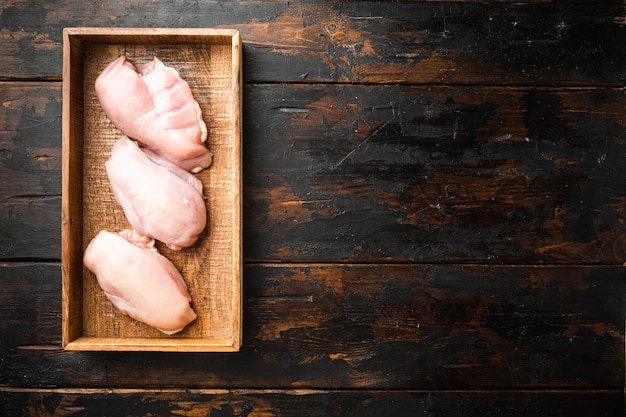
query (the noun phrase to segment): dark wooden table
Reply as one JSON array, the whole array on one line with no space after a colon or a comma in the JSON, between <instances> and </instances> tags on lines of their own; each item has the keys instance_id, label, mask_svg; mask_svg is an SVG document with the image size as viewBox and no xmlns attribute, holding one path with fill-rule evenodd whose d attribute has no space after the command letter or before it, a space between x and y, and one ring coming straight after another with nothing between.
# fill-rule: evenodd
<instances>
[{"instance_id":1,"label":"dark wooden table","mask_svg":"<svg viewBox=\"0 0 626 417\"><path fill-rule=\"evenodd\" d=\"M7 0L0 7L0 415L75 416L488 416L624 416L624 357L626 218L626 96L626 13L623 1L537 2L340 2L334 1L246 2L113 0L53 1ZM214 27L239 29L244 43L244 343L239 354L70 352L61 349L61 120L62 28L68 26L135 27Z\"/></svg>"}]
</instances>

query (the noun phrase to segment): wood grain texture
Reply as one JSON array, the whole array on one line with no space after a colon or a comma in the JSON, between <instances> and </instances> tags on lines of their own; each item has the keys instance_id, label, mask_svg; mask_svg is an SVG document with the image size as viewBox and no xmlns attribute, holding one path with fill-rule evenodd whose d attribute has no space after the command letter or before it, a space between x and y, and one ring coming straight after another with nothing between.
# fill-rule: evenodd
<instances>
[{"instance_id":1,"label":"wood grain texture","mask_svg":"<svg viewBox=\"0 0 626 417\"><path fill-rule=\"evenodd\" d=\"M244 92L244 254L247 260L395 262L473 261L494 262L624 263L626 186L616 178L626 178L624 92L622 88L549 88L437 86L429 87L390 86L282 85L248 84ZM4 248L6 258L58 258L60 250L57 231L59 218L58 197L51 195L60 189L59 154L52 146L61 141L59 123L48 126L43 137L19 126L28 122L33 107L44 109L37 120L59 120L59 86L55 83L10 85L2 94L15 110L5 112L7 158L2 160L5 182L1 231L11 243ZM19 233L27 226L38 233ZM32 155L52 155L41 160Z\"/></svg>"},{"instance_id":2,"label":"wood grain texture","mask_svg":"<svg viewBox=\"0 0 626 417\"><path fill-rule=\"evenodd\" d=\"M4 79L49 78L61 79L61 30L68 26L125 27L220 27L240 30L245 43L244 64L246 79L253 81L288 82L425 83L613 85L622 84L626 74L626 33L623 23L625 14L622 2L603 2L599 4L540 3L518 4L503 2L490 3L458 2L368 2L364 5L357 2L236 2L216 3L206 0L189 3L181 2L136 0L124 2L85 1L78 5L68 0L42 4L28 0L18 0L0 5L0 25L3 29L0 51Z\"/></svg>"},{"instance_id":3,"label":"wood grain texture","mask_svg":"<svg viewBox=\"0 0 626 417\"><path fill-rule=\"evenodd\" d=\"M9 0L0 4L0 414L10 416L175 415L318 416L624 416L624 360L626 165L625 139L626 19L624 0L434 1L210 1L131 0L127 1ZM61 244L60 240L62 28L73 27L214 27L236 29L243 34L245 222L244 345L238 353L70 352L61 349Z\"/></svg>"},{"instance_id":4,"label":"wood grain texture","mask_svg":"<svg viewBox=\"0 0 626 417\"><path fill-rule=\"evenodd\" d=\"M622 389L624 360L624 319L626 270L621 266L409 265L348 265L322 264L302 265L262 264L245 266L244 346L239 353L203 353L79 352L62 351L60 337L60 265L35 263L22 265L6 264L0 268L0 323L4 323L0 338L0 385L20 387L160 388L167 387L201 388L334 389L539 389Z\"/></svg>"},{"instance_id":5,"label":"wood grain texture","mask_svg":"<svg viewBox=\"0 0 626 417\"><path fill-rule=\"evenodd\" d=\"M0 409L6 417L29 415L57 417L75 417L101 415L112 417L128 417L128 410L135 410L132 415L145 417L171 415L187 417L204 416L303 416L318 417L341 416L386 416L391 412L398 417L526 416L533 415L557 415L563 417L622 417L624 409L620 393L613 391L578 392L506 391L487 392L405 391L338 391L334 390L322 391L296 390L278 391L246 390L231 391L185 390L115 390L104 392L89 390L7 390L0 388Z\"/></svg>"},{"instance_id":6,"label":"wood grain texture","mask_svg":"<svg viewBox=\"0 0 626 417\"><path fill-rule=\"evenodd\" d=\"M58 84L44 83L9 83L0 84L0 169L0 259L60 259L60 228L61 188L60 180L61 164L60 134L61 120L61 92Z\"/></svg>"},{"instance_id":7,"label":"wood grain texture","mask_svg":"<svg viewBox=\"0 0 626 417\"><path fill-rule=\"evenodd\" d=\"M247 87L247 110L246 134L247 258L262 259L373 261L446 261L469 260L485 262L624 262L626 190L626 169L623 108L626 103L623 89L562 89L542 88L260 85Z\"/></svg>"}]
</instances>

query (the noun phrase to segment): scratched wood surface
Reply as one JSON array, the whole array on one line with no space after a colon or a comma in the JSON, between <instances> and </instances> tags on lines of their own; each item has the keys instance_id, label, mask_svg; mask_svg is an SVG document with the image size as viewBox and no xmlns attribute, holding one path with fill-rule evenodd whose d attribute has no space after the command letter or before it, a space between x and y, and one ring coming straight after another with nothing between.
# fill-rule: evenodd
<instances>
[{"instance_id":1,"label":"scratched wood surface","mask_svg":"<svg viewBox=\"0 0 626 417\"><path fill-rule=\"evenodd\" d=\"M618 88L446 87L262 84L247 85L244 118L245 252L248 260L279 261L445 261L589 263L622 263L626 243L624 231L624 183L615 179L626 177L624 91ZM5 182L5 202L1 205L9 244L0 249L5 258L59 258L58 226L60 181L60 84L7 82L2 92L6 124L20 135L5 135L7 153L1 167L4 178L16 178Z\"/></svg>"},{"instance_id":2,"label":"scratched wood surface","mask_svg":"<svg viewBox=\"0 0 626 417\"><path fill-rule=\"evenodd\" d=\"M626 165L625 125L626 15L623 1L535 2L284 2L56 1L7 0L0 7L0 414L10 416L298 415L433 416L500 415L624 416L624 360ZM64 26L215 27L239 29L244 43L244 329L242 350L236 354L75 352L61 350L60 194L61 190L61 31Z\"/></svg>"},{"instance_id":3,"label":"scratched wood surface","mask_svg":"<svg viewBox=\"0 0 626 417\"><path fill-rule=\"evenodd\" d=\"M326 417L331 416L388 416L390 411L399 416L434 417L491 416L570 415L591 417L615 415L615 410L621 407L619 398L603 392L561 392L549 394L539 391L516 393L498 391L487 394L480 392L462 392L374 391L370 390L348 391L323 391L287 390L279 392L254 390L231 392L222 392L186 390L136 391L129 390L101 392L82 391L69 389L58 392L41 392L19 391L8 399L0 391L0 397L9 401L8 406L36 411L36 415L53 417L105 415L122 415L120 410L141 410L143 415L152 416L180 415L221 417L237 415L247 416L270 415ZM20 413L8 413L6 417L20 417Z\"/></svg>"},{"instance_id":4,"label":"scratched wood surface","mask_svg":"<svg viewBox=\"0 0 626 417\"><path fill-rule=\"evenodd\" d=\"M588 388L617 389L623 382L624 355L623 350L624 273L622 266L447 265L365 264L247 264L244 270L244 329L242 350L237 354L72 352L60 350L60 297L59 266L53 263L11 263L4 266L0 294L0 322L5 323L2 332L3 384L16 387L161 388L165 387L255 389L431 389L582 389Z\"/></svg>"},{"instance_id":5,"label":"scratched wood surface","mask_svg":"<svg viewBox=\"0 0 626 417\"><path fill-rule=\"evenodd\" d=\"M0 61L4 63L1 78L59 79L61 75L61 30L63 26L172 27L217 27L238 29L246 41L245 72L247 81L278 82L290 81L309 82L442 83L509 84L622 84L625 75L626 45L619 40L624 38L624 8L621 0L563 2L540 0L518 3L505 0L493 2L388 2L282 1L226 2L214 5L210 1L184 2L132 0L124 2L87 0L78 5L71 1L39 2L32 0L8 0L0 13L3 42L0 46Z\"/></svg>"}]
</instances>

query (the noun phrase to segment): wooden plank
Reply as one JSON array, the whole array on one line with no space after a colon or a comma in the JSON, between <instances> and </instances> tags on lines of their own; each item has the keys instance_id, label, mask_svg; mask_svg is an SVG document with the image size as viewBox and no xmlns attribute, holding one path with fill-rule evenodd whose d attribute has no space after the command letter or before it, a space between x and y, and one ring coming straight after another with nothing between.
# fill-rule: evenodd
<instances>
[{"instance_id":1,"label":"wooden plank","mask_svg":"<svg viewBox=\"0 0 626 417\"><path fill-rule=\"evenodd\" d=\"M543 88L442 86L254 85L246 86L244 109L244 239L246 260L397 262L496 262L623 263L625 250L626 150L623 88ZM4 113L4 153L0 159L2 189L0 231L13 246L3 256L22 259L29 257L59 258L60 247L56 230L60 215L57 200L40 199L60 192L59 84L8 83L0 92L9 111ZM47 120L55 120L42 132L29 127Z\"/></svg>"},{"instance_id":2,"label":"wooden plank","mask_svg":"<svg viewBox=\"0 0 626 417\"><path fill-rule=\"evenodd\" d=\"M22 345L57 345L60 337L61 311L60 283L61 271L60 263L50 263L46 262L28 263L12 262L8 263L0 263L0 295L3 305L0 311L1 348L4 356L12 349L4 343L17 337ZM7 368L4 364L0 368L0 385L6 384Z\"/></svg>"},{"instance_id":3,"label":"wooden plank","mask_svg":"<svg viewBox=\"0 0 626 417\"><path fill-rule=\"evenodd\" d=\"M623 89L577 89L470 87L460 86L438 87L301 85L250 85L246 91L245 131L246 258L259 260L422 261L623 263L625 250L626 162L624 105L626 101Z\"/></svg>"},{"instance_id":4,"label":"wooden plank","mask_svg":"<svg viewBox=\"0 0 626 417\"><path fill-rule=\"evenodd\" d=\"M18 196L4 201L0 200L0 255L0 260L15 261L28 259L33 260L59 260L61 256L61 226L60 222L61 214L61 196L44 197L32 196Z\"/></svg>"},{"instance_id":5,"label":"wooden plank","mask_svg":"<svg viewBox=\"0 0 626 417\"><path fill-rule=\"evenodd\" d=\"M615 391L417 391L336 391L283 390L279 391L257 390L220 391L167 389L155 391L145 390L88 390L76 389L54 390L25 390L0 388L0 409L6 417L29 415L62 417L67 416L78 417L82 416L105 415L110 417L175 415L180 416L229 416L233 415L294 416L333 416L340 415L418 417L507 416L552 415L579 417L622 417L624 412L622 393Z\"/></svg>"},{"instance_id":6,"label":"wooden plank","mask_svg":"<svg viewBox=\"0 0 626 417\"><path fill-rule=\"evenodd\" d=\"M61 350L60 269L58 264L3 264L0 268L0 361L0 380L3 385L22 387L158 388L162 387L213 388L392 389L576 389L603 388L622 391L624 379L624 322L626 269L621 266L351 265L328 264L246 265L244 273L244 345L239 353L204 353L72 352Z\"/></svg>"},{"instance_id":7,"label":"wooden plank","mask_svg":"<svg viewBox=\"0 0 626 417\"><path fill-rule=\"evenodd\" d=\"M65 26L130 27L218 27L239 29L243 36L245 81L282 82L424 83L608 85L623 84L626 73L626 50L625 11L622 2L603 2L599 4L568 4L495 2L490 4L469 2L369 2L365 3L322 1L314 4L307 2L229 2L221 4L206 1L183 3L133 1L119 2L83 1L80 6L70 1L48 3L32 8L24 0L10 2L0 7L0 23L2 39L0 43L0 61L4 64L2 79L50 78L61 79L61 31Z\"/></svg>"},{"instance_id":8,"label":"wooden plank","mask_svg":"<svg viewBox=\"0 0 626 417\"><path fill-rule=\"evenodd\" d=\"M0 87L0 106L4 109L0 113L0 239L3 243L0 247L0 259L20 259L24 258L45 259L60 259L61 169L61 96L60 85L53 83L3 83Z\"/></svg>"},{"instance_id":9,"label":"wooden plank","mask_svg":"<svg viewBox=\"0 0 626 417\"><path fill-rule=\"evenodd\" d=\"M0 105L3 109L0 113L0 200L4 201L13 197L28 196L39 197L60 196L61 192L60 176L61 168L61 116L62 110L60 85L56 83L41 83L5 82L0 84Z\"/></svg>"}]
</instances>

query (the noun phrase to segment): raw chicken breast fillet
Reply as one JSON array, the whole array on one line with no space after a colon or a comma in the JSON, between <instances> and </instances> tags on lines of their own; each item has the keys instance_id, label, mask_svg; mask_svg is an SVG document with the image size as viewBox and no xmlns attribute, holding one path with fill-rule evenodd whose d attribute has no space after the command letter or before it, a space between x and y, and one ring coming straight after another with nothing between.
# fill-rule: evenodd
<instances>
[{"instance_id":1,"label":"raw chicken breast fillet","mask_svg":"<svg viewBox=\"0 0 626 417\"><path fill-rule=\"evenodd\" d=\"M188 84L175 69L164 65L157 57L137 69L124 55L109 64L98 76L95 83L95 92L104 111L113 124L127 136L140 142L150 152L188 171L196 173L209 166L212 161L212 155L205 145L207 130L200 107L194 98Z\"/></svg>"},{"instance_id":2,"label":"raw chicken breast fillet","mask_svg":"<svg viewBox=\"0 0 626 417\"><path fill-rule=\"evenodd\" d=\"M99 284L108 298L122 313L157 329L166 334L173 334L180 331L198 317L189 305L191 299L186 285L180 273L170 261L159 253L154 246L154 240L150 240L133 230L124 230L118 234L106 231L100 231L87 247L84 254L83 261L86 267L95 274Z\"/></svg>"},{"instance_id":3,"label":"raw chicken breast fillet","mask_svg":"<svg viewBox=\"0 0 626 417\"><path fill-rule=\"evenodd\" d=\"M113 146L110 159L104 164L115 197L122 207L129 222L138 232L162 242L172 249L177 250L190 246L198 239L199 235L205 228L207 219L206 206L202 192L202 183L192 174L176 166L162 166L154 162L132 141L123 135Z\"/></svg>"}]
</instances>

